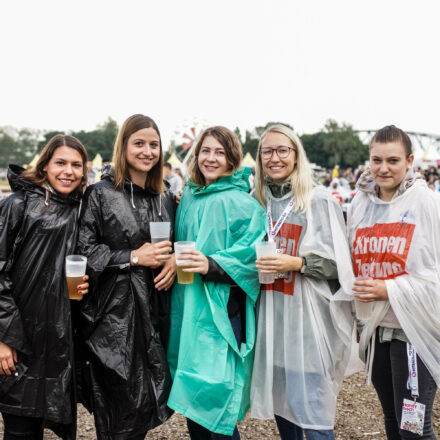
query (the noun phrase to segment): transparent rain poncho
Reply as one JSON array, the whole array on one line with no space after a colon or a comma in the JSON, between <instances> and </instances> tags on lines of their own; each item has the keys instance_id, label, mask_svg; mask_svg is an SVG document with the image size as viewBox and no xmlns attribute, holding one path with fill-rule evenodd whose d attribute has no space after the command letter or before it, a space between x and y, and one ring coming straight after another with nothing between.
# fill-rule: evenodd
<instances>
[{"instance_id":1,"label":"transparent rain poncho","mask_svg":"<svg viewBox=\"0 0 440 440\"><path fill-rule=\"evenodd\" d=\"M274 284L262 286L258 317L256 349L251 392L251 417L270 419L276 414L306 429L333 429L337 397L350 355L354 322L351 305L353 277L350 255L346 239L344 221L339 205L323 187L316 187L312 194L311 208L306 213L290 212L276 239L278 248L291 255L305 256L313 254L336 262L341 288L333 295L326 280L304 276L297 272L289 272L286 279L276 280ZM273 221L278 219L291 198L291 193L277 199L271 197Z\"/></svg>"},{"instance_id":2,"label":"transparent rain poncho","mask_svg":"<svg viewBox=\"0 0 440 440\"><path fill-rule=\"evenodd\" d=\"M354 199L348 217L349 242L352 248L354 273L385 280L389 301L375 301L371 318L364 322L359 345L359 356L368 363L370 376L374 352L369 352L370 339L375 336L375 330L389 310L390 306L410 342L415 346L417 353L440 387L440 279L439 275L440 263L440 196L428 189L425 180L417 179L408 189L388 202L383 201L376 196L374 189L374 182L359 192ZM369 353L368 360L365 353Z\"/></svg>"}]
</instances>

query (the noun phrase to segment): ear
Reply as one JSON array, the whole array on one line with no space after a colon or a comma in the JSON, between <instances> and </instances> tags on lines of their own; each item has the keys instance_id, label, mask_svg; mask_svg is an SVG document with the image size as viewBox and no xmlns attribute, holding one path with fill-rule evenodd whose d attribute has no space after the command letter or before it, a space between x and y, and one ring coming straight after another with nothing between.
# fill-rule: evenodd
<instances>
[{"instance_id":1,"label":"ear","mask_svg":"<svg viewBox=\"0 0 440 440\"><path fill-rule=\"evenodd\" d=\"M412 154L408 157L408 162L410 168L413 164L414 160L414 154Z\"/></svg>"}]
</instances>

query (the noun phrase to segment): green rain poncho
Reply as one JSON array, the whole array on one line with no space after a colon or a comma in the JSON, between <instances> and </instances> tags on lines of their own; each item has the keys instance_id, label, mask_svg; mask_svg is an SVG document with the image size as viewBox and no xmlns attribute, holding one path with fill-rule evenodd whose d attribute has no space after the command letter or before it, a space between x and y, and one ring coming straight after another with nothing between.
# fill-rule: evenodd
<instances>
[{"instance_id":1,"label":"green rain poncho","mask_svg":"<svg viewBox=\"0 0 440 440\"><path fill-rule=\"evenodd\" d=\"M266 215L259 203L247 194L249 187L248 179L250 171L246 168L237 171L231 176L227 176L206 187L199 187L190 181L183 194L177 213L175 227L177 241L195 241L197 250L214 259L246 294L246 328L242 330L244 343L238 348L227 312L230 285L217 282L203 282L199 274L194 274L194 283L190 285L175 284L172 295L170 340L168 354L173 380L168 406L213 432L232 436L236 422L244 417L249 407L249 393L255 337L255 305L260 289L255 261L256 257L254 243L264 239L266 228Z\"/></svg>"}]
</instances>

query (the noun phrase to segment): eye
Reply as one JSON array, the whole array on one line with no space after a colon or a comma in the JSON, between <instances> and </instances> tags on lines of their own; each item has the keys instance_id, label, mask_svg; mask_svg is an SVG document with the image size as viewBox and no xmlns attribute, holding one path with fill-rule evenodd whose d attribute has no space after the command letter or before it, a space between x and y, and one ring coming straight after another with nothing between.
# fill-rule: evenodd
<instances>
[{"instance_id":1,"label":"eye","mask_svg":"<svg viewBox=\"0 0 440 440\"><path fill-rule=\"evenodd\" d=\"M73 166L76 168L82 168L82 164L78 163L74 163Z\"/></svg>"},{"instance_id":2,"label":"eye","mask_svg":"<svg viewBox=\"0 0 440 440\"><path fill-rule=\"evenodd\" d=\"M136 140L135 145L140 147L141 145L142 147L143 143L142 141L137 141Z\"/></svg>"},{"instance_id":3,"label":"eye","mask_svg":"<svg viewBox=\"0 0 440 440\"><path fill-rule=\"evenodd\" d=\"M287 147L279 147L277 150L277 152L283 154L287 154L289 150Z\"/></svg>"},{"instance_id":4,"label":"eye","mask_svg":"<svg viewBox=\"0 0 440 440\"><path fill-rule=\"evenodd\" d=\"M55 162L56 164L61 166L65 164L65 162L60 160L59 160Z\"/></svg>"},{"instance_id":5,"label":"eye","mask_svg":"<svg viewBox=\"0 0 440 440\"><path fill-rule=\"evenodd\" d=\"M217 150L216 153L218 155L223 155L226 153L222 150Z\"/></svg>"},{"instance_id":6,"label":"eye","mask_svg":"<svg viewBox=\"0 0 440 440\"><path fill-rule=\"evenodd\" d=\"M209 153L210 150L207 148L201 148L201 152L200 150L201 153L206 153L204 154Z\"/></svg>"}]
</instances>

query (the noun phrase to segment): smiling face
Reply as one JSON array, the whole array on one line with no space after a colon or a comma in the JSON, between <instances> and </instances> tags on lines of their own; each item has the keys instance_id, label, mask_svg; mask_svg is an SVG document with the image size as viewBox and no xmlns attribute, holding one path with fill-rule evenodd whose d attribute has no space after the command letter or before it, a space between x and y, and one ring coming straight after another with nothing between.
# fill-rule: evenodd
<instances>
[{"instance_id":1,"label":"smiling face","mask_svg":"<svg viewBox=\"0 0 440 440\"><path fill-rule=\"evenodd\" d=\"M79 152L73 148L66 146L61 146L56 148L51 158L47 164L43 169L47 176L48 181L55 191L64 196L66 196L73 192L81 183L83 175L83 160Z\"/></svg>"},{"instance_id":2,"label":"smiling face","mask_svg":"<svg viewBox=\"0 0 440 440\"><path fill-rule=\"evenodd\" d=\"M159 161L161 152L159 135L154 128L144 128L135 132L128 138L126 150L126 159L130 176L142 174L146 175Z\"/></svg>"},{"instance_id":3,"label":"smiling face","mask_svg":"<svg viewBox=\"0 0 440 440\"><path fill-rule=\"evenodd\" d=\"M389 142L387 143L372 143L370 150L370 164L372 175L380 189L381 197L386 200L390 200L398 187L404 178L409 168L413 163L414 157L412 154L407 157L404 146L401 142Z\"/></svg>"},{"instance_id":4,"label":"smiling face","mask_svg":"<svg viewBox=\"0 0 440 440\"><path fill-rule=\"evenodd\" d=\"M206 136L201 146L197 159L198 168L205 178L206 186L214 182L228 171L230 167L227 162L225 149L221 143L213 136Z\"/></svg>"},{"instance_id":5,"label":"smiling face","mask_svg":"<svg viewBox=\"0 0 440 440\"><path fill-rule=\"evenodd\" d=\"M262 166L264 171L274 183L280 183L285 182L292 173L296 164L296 151L292 142L288 137L281 133L275 132L268 132L264 137L261 144L260 153ZM279 157L276 151L272 151L272 154L270 158L266 158L261 155L261 151L268 148L275 149L282 146L290 148L287 157L283 158Z\"/></svg>"}]
</instances>

